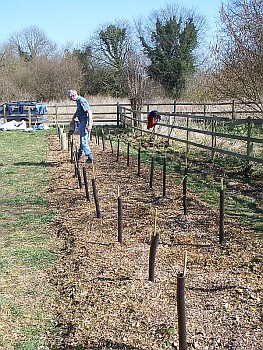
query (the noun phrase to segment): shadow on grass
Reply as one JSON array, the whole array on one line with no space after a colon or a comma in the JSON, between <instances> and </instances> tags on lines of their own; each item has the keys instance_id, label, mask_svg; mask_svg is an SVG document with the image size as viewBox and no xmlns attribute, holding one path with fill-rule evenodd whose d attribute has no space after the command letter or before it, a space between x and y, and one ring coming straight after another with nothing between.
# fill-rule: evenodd
<instances>
[{"instance_id":1,"label":"shadow on grass","mask_svg":"<svg viewBox=\"0 0 263 350\"><path fill-rule=\"evenodd\" d=\"M39 162L18 162L14 163L14 165L19 166L34 166L51 167L55 167L59 165L61 163L57 161L51 162L47 162L41 161Z\"/></svg>"}]
</instances>

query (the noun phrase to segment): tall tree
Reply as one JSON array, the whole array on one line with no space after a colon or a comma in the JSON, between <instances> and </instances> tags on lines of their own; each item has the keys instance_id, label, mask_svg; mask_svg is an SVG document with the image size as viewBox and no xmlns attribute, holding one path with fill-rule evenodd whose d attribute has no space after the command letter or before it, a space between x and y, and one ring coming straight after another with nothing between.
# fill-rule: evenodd
<instances>
[{"instance_id":1,"label":"tall tree","mask_svg":"<svg viewBox=\"0 0 263 350\"><path fill-rule=\"evenodd\" d=\"M89 45L92 51L93 65L97 72L100 71L104 77L102 87L103 91L111 91L111 94L115 96L127 96L127 80L125 70L129 49L130 51L130 38L128 32L128 23L118 23L116 24L110 24L105 27L100 29L94 37L92 42ZM97 79L100 76L96 75Z\"/></svg>"},{"instance_id":2,"label":"tall tree","mask_svg":"<svg viewBox=\"0 0 263 350\"><path fill-rule=\"evenodd\" d=\"M140 38L145 53L148 57L150 61L149 68L149 73L151 77L161 83L168 95L176 98L180 97L185 87L187 77L192 75L195 69L194 62L194 50L197 46L197 35L198 31L192 18L189 18L184 22L180 16L178 20L173 16L165 21L162 21L157 17L154 31L152 31L150 39L151 42L148 44L142 35Z\"/></svg>"},{"instance_id":3,"label":"tall tree","mask_svg":"<svg viewBox=\"0 0 263 350\"><path fill-rule=\"evenodd\" d=\"M243 102L253 102L259 110L263 111L263 69L263 0L233 0L226 5L222 5L220 13L221 24L222 24L217 43L214 49L214 57L217 64L214 70L215 85L220 97L229 98L234 98Z\"/></svg>"},{"instance_id":4,"label":"tall tree","mask_svg":"<svg viewBox=\"0 0 263 350\"><path fill-rule=\"evenodd\" d=\"M36 26L31 26L11 35L9 39L9 44L13 49L17 56L26 61L34 60L37 57L42 56L47 57L51 57L55 55L57 46L49 39L44 31Z\"/></svg>"},{"instance_id":5,"label":"tall tree","mask_svg":"<svg viewBox=\"0 0 263 350\"><path fill-rule=\"evenodd\" d=\"M105 30L101 30L99 34L101 52L103 53L103 57L104 61L111 66L119 70L123 70L129 48L129 43L127 33L127 28L125 27L122 28L112 24L108 26Z\"/></svg>"}]
</instances>

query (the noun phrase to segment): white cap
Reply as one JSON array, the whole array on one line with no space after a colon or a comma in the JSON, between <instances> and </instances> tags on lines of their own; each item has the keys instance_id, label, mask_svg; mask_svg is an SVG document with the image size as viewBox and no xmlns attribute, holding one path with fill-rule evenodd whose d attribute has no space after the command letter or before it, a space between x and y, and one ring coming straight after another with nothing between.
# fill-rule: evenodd
<instances>
[{"instance_id":1,"label":"white cap","mask_svg":"<svg viewBox=\"0 0 263 350\"><path fill-rule=\"evenodd\" d=\"M74 90L71 89L67 91L67 95L68 97L77 96L77 92L78 91Z\"/></svg>"}]
</instances>

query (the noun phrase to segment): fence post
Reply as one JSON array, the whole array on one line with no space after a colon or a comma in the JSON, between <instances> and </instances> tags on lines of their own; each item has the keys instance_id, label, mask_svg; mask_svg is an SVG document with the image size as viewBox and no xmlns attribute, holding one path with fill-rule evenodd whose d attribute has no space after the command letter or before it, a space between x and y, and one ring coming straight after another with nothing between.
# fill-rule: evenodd
<instances>
[{"instance_id":1,"label":"fence post","mask_svg":"<svg viewBox=\"0 0 263 350\"><path fill-rule=\"evenodd\" d=\"M29 127L31 127L32 123L31 110L30 106L28 109L28 111L29 123Z\"/></svg>"},{"instance_id":2,"label":"fence post","mask_svg":"<svg viewBox=\"0 0 263 350\"><path fill-rule=\"evenodd\" d=\"M119 102L117 102L117 127L119 127L120 123L120 109Z\"/></svg>"},{"instance_id":3,"label":"fence post","mask_svg":"<svg viewBox=\"0 0 263 350\"><path fill-rule=\"evenodd\" d=\"M150 109L150 105L148 103L147 105L147 115L149 113Z\"/></svg>"},{"instance_id":4,"label":"fence post","mask_svg":"<svg viewBox=\"0 0 263 350\"><path fill-rule=\"evenodd\" d=\"M213 160L215 156L215 152L214 148L216 147L216 134L215 136L216 128L216 120L212 119L212 131L211 129L212 133L212 150L211 155Z\"/></svg>"},{"instance_id":5,"label":"fence post","mask_svg":"<svg viewBox=\"0 0 263 350\"><path fill-rule=\"evenodd\" d=\"M232 116L232 120L235 120L235 102L236 101L232 100L232 113L231 111Z\"/></svg>"},{"instance_id":6,"label":"fence post","mask_svg":"<svg viewBox=\"0 0 263 350\"><path fill-rule=\"evenodd\" d=\"M6 123L7 122L6 111L6 106L4 103L4 122Z\"/></svg>"},{"instance_id":7,"label":"fence post","mask_svg":"<svg viewBox=\"0 0 263 350\"><path fill-rule=\"evenodd\" d=\"M186 137L187 141L186 146L186 157L188 157L189 149L189 145L188 140L189 142L189 129L188 131L189 127L189 118L187 115L187 128Z\"/></svg>"},{"instance_id":8,"label":"fence post","mask_svg":"<svg viewBox=\"0 0 263 350\"><path fill-rule=\"evenodd\" d=\"M55 105L55 117L56 125L58 122L58 108L56 103Z\"/></svg>"},{"instance_id":9,"label":"fence post","mask_svg":"<svg viewBox=\"0 0 263 350\"><path fill-rule=\"evenodd\" d=\"M252 154L253 150L253 142L251 142L252 130L252 123L251 118L252 117L248 116L247 121L248 125L247 130L247 155L249 158ZM247 160L247 164L249 164L249 160Z\"/></svg>"},{"instance_id":10,"label":"fence post","mask_svg":"<svg viewBox=\"0 0 263 350\"><path fill-rule=\"evenodd\" d=\"M176 100L174 100L173 109L173 113L176 113Z\"/></svg>"}]
</instances>

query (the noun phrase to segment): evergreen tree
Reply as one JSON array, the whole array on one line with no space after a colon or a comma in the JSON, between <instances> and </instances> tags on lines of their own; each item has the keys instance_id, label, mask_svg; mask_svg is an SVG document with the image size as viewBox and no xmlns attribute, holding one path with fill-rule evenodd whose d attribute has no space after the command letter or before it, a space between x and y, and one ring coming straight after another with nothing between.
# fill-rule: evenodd
<instances>
[{"instance_id":1,"label":"evergreen tree","mask_svg":"<svg viewBox=\"0 0 263 350\"><path fill-rule=\"evenodd\" d=\"M144 51L150 60L149 71L150 76L162 85L169 96L176 98L180 97L185 87L187 77L192 75L194 71L194 50L197 45L197 30L192 18L187 19L184 24L181 18L177 21L174 15L163 24L157 17L155 28L155 31L151 33L151 43L147 44L145 39L141 36L140 38Z\"/></svg>"}]
</instances>

